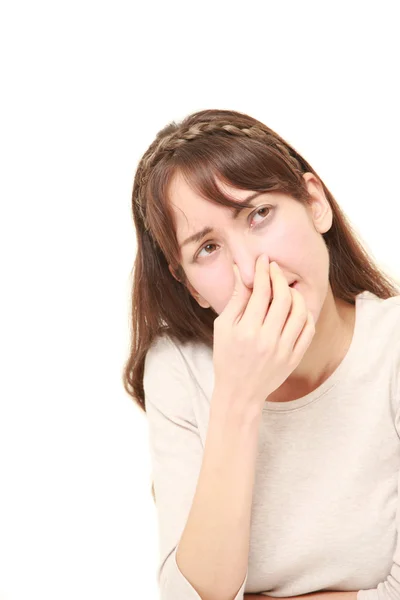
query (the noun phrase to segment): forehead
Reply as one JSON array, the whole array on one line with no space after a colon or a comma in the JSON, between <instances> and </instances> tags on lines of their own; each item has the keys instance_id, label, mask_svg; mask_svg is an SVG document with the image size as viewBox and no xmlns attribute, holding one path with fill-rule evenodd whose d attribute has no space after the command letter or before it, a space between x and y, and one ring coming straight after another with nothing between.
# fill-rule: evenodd
<instances>
[{"instance_id":1,"label":"forehead","mask_svg":"<svg viewBox=\"0 0 400 600\"><path fill-rule=\"evenodd\" d=\"M171 180L168 190L168 199L173 213L178 239L195 229L200 225L211 225L210 220L214 221L220 218L232 218L232 208L211 201L200 195L198 191L191 186L181 174L176 173ZM218 187L233 200L240 202L245 201L255 190L240 189L217 179ZM256 206L265 200L283 203L294 202L294 199L280 192L266 192L251 202Z\"/></svg>"},{"instance_id":2,"label":"forehead","mask_svg":"<svg viewBox=\"0 0 400 600\"><path fill-rule=\"evenodd\" d=\"M209 215L216 215L224 213L228 215L232 212L232 208L214 202L202 196L195 188L191 186L181 174L176 174L171 181L168 190L168 199L174 214L176 224L185 223L194 219L198 221ZM239 189L235 187L216 179L218 187L224 193L234 201L240 202L245 200L251 194L251 190L247 190Z\"/></svg>"},{"instance_id":3,"label":"forehead","mask_svg":"<svg viewBox=\"0 0 400 600\"><path fill-rule=\"evenodd\" d=\"M169 200L173 209L180 209L180 211L189 211L192 209L198 209L200 205L204 204L206 206L216 206L214 203L210 202L198 193L187 181L180 173L176 173L172 179L168 189ZM227 192L228 190L227 186L223 187L222 183L218 185Z\"/></svg>"},{"instance_id":4,"label":"forehead","mask_svg":"<svg viewBox=\"0 0 400 600\"><path fill-rule=\"evenodd\" d=\"M168 199L172 209L177 239L179 245L190 235L207 226L218 228L220 218L229 218L229 212L233 209L208 200L199 194L186 180L181 174L176 174L169 185L168 194ZM222 191L228 194L239 201L249 195L248 190L238 190L219 181L218 184Z\"/></svg>"}]
</instances>

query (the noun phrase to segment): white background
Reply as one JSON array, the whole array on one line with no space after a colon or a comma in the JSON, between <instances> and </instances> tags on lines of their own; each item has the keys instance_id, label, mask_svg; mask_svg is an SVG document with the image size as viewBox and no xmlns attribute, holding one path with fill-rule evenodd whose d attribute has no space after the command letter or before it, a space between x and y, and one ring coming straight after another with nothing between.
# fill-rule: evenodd
<instances>
[{"instance_id":1,"label":"white background","mask_svg":"<svg viewBox=\"0 0 400 600\"><path fill-rule=\"evenodd\" d=\"M311 163L342 206L374 258L392 275L400 278L399 227L399 39L396 2L184 2L54 1L21 2L14 0L0 5L1 106L0 153L1 348L0 433L0 600L150 600L158 598L156 575L158 556L155 507L152 499L145 416L122 389L122 368L128 354L130 276L136 249L130 202L135 165L157 133L168 122L204 108L226 108L249 113L277 131Z\"/></svg>"}]
</instances>

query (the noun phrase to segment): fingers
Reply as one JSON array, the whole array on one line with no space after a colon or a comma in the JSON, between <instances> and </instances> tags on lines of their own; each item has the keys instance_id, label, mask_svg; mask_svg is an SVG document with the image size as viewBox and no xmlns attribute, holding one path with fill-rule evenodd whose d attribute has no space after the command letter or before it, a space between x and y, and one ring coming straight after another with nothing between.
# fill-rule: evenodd
<instances>
[{"instance_id":1,"label":"fingers","mask_svg":"<svg viewBox=\"0 0 400 600\"><path fill-rule=\"evenodd\" d=\"M271 279L272 283L272 294L273 298L263 321L262 326L268 336L272 340L277 340L283 330L289 314L292 308L293 299L292 292L295 290L291 289L277 264L273 262L270 266Z\"/></svg>"},{"instance_id":2,"label":"fingers","mask_svg":"<svg viewBox=\"0 0 400 600\"><path fill-rule=\"evenodd\" d=\"M232 323L240 319L246 308L249 298L251 294L251 290L244 285L237 267L235 263L233 267L235 279L234 282L234 289L231 297L220 316Z\"/></svg>"},{"instance_id":3,"label":"fingers","mask_svg":"<svg viewBox=\"0 0 400 600\"><path fill-rule=\"evenodd\" d=\"M257 259L252 293L250 297L244 314L241 320L241 324L246 327L259 329L263 324L268 308L272 294L270 275L272 276L273 268L268 262L268 258L264 255L260 255Z\"/></svg>"},{"instance_id":4,"label":"fingers","mask_svg":"<svg viewBox=\"0 0 400 600\"><path fill-rule=\"evenodd\" d=\"M296 348L296 353L303 352L310 343L315 331L314 322L312 314L307 308L304 298L300 292L293 288L288 288L291 295L291 310L278 334L280 337L280 342L282 346L288 353L294 353ZM271 324L268 331L275 327L275 324Z\"/></svg>"},{"instance_id":5,"label":"fingers","mask_svg":"<svg viewBox=\"0 0 400 600\"><path fill-rule=\"evenodd\" d=\"M299 335L294 335L295 339L295 342L293 346L293 353L295 357L300 355L301 356L303 355L311 343L316 331L314 318L311 312L308 309L306 322L301 330Z\"/></svg>"}]
</instances>

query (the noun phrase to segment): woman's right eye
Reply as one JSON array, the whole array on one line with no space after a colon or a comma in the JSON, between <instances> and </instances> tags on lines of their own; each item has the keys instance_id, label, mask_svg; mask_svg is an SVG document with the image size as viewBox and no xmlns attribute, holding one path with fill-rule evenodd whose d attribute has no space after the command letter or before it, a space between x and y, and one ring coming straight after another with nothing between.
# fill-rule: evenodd
<instances>
[{"instance_id":1,"label":"woman's right eye","mask_svg":"<svg viewBox=\"0 0 400 600\"><path fill-rule=\"evenodd\" d=\"M200 254L202 251L203 250L211 246L211 247L214 246L215 248L216 244L208 243L202 247L196 255L195 258L196 259L200 257ZM208 256L213 253L206 253Z\"/></svg>"}]
</instances>

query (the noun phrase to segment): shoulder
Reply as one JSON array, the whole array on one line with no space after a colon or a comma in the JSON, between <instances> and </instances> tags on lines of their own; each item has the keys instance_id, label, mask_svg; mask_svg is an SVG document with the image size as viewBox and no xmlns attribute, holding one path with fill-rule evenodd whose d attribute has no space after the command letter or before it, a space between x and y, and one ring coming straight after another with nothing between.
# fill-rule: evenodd
<instances>
[{"instance_id":1,"label":"shoulder","mask_svg":"<svg viewBox=\"0 0 400 600\"><path fill-rule=\"evenodd\" d=\"M364 292L357 296L357 306L358 316L355 317L359 321L358 330L362 349L368 354L364 358L368 363L369 360L384 363L388 361L398 363L400 358L400 295L394 296L386 299L380 298L370 292Z\"/></svg>"},{"instance_id":2,"label":"shoulder","mask_svg":"<svg viewBox=\"0 0 400 600\"><path fill-rule=\"evenodd\" d=\"M185 370L185 365L178 345L174 339L165 333L159 335L154 339L147 352L145 357L144 370L144 383L148 388L159 383L161 381L165 382L174 380L178 376L183 377Z\"/></svg>"},{"instance_id":3,"label":"shoulder","mask_svg":"<svg viewBox=\"0 0 400 600\"><path fill-rule=\"evenodd\" d=\"M171 358L176 355L176 346L173 340L166 333L156 336L152 342L146 354L145 361L146 367L161 359L167 359Z\"/></svg>"},{"instance_id":4,"label":"shoulder","mask_svg":"<svg viewBox=\"0 0 400 600\"><path fill-rule=\"evenodd\" d=\"M376 295L366 291L359 295L357 300L363 313L363 316L372 330L375 330L378 335L387 335L387 339L391 339L394 341L400 341L400 294L386 299L380 298Z\"/></svg>"},{"instance_id":5,"label":"shoulder","mask_svg":"<svg viewBox=\"0 0 400 600\"><path fill-rule=\"evenodd\" d=\"M197 400L198 388L192 367L196 362L196 357L201 350L202 345L191 342L182 343L166 333L162 333L155 338L147 352L145 359L143 378L143 386L145 397L145 404L148 400L163 410L182 414L191 413L190 407Z\"/></svg>"},{"instance_id":6,"label":"shoulder","mask_svg":"<svg viewBox=\"0 0 400 600\"><path fill-rule=\"evenodd\" d=\"M200 361L204 356L210 358L212 351L204 344L200 342L192 341L181 342L167 333L161 333L153 341L146 354L145 361L145 368L150 369L154 364L167 363L170 365L181 365L186 364L186 368L190 368L191 364Z\"/></svg>"},{"instance_id":7,"label":"shoulder","mask_svg":"<svg viewBox=\"0 0 400 600\"><path fill-rule=\"evenodd\" d=\"M391 383L390 387L392 397L397 401L396 408L400 403L400 294L386 299L380 298L370 292L364 292L357 297L358 307L361 311L363 348L365 353L363 357L364 364L373 371L377 369L381 372L388 365ZM399 428L400 426L400 412L399 414Z\"/></svg>"}]
</instances>

